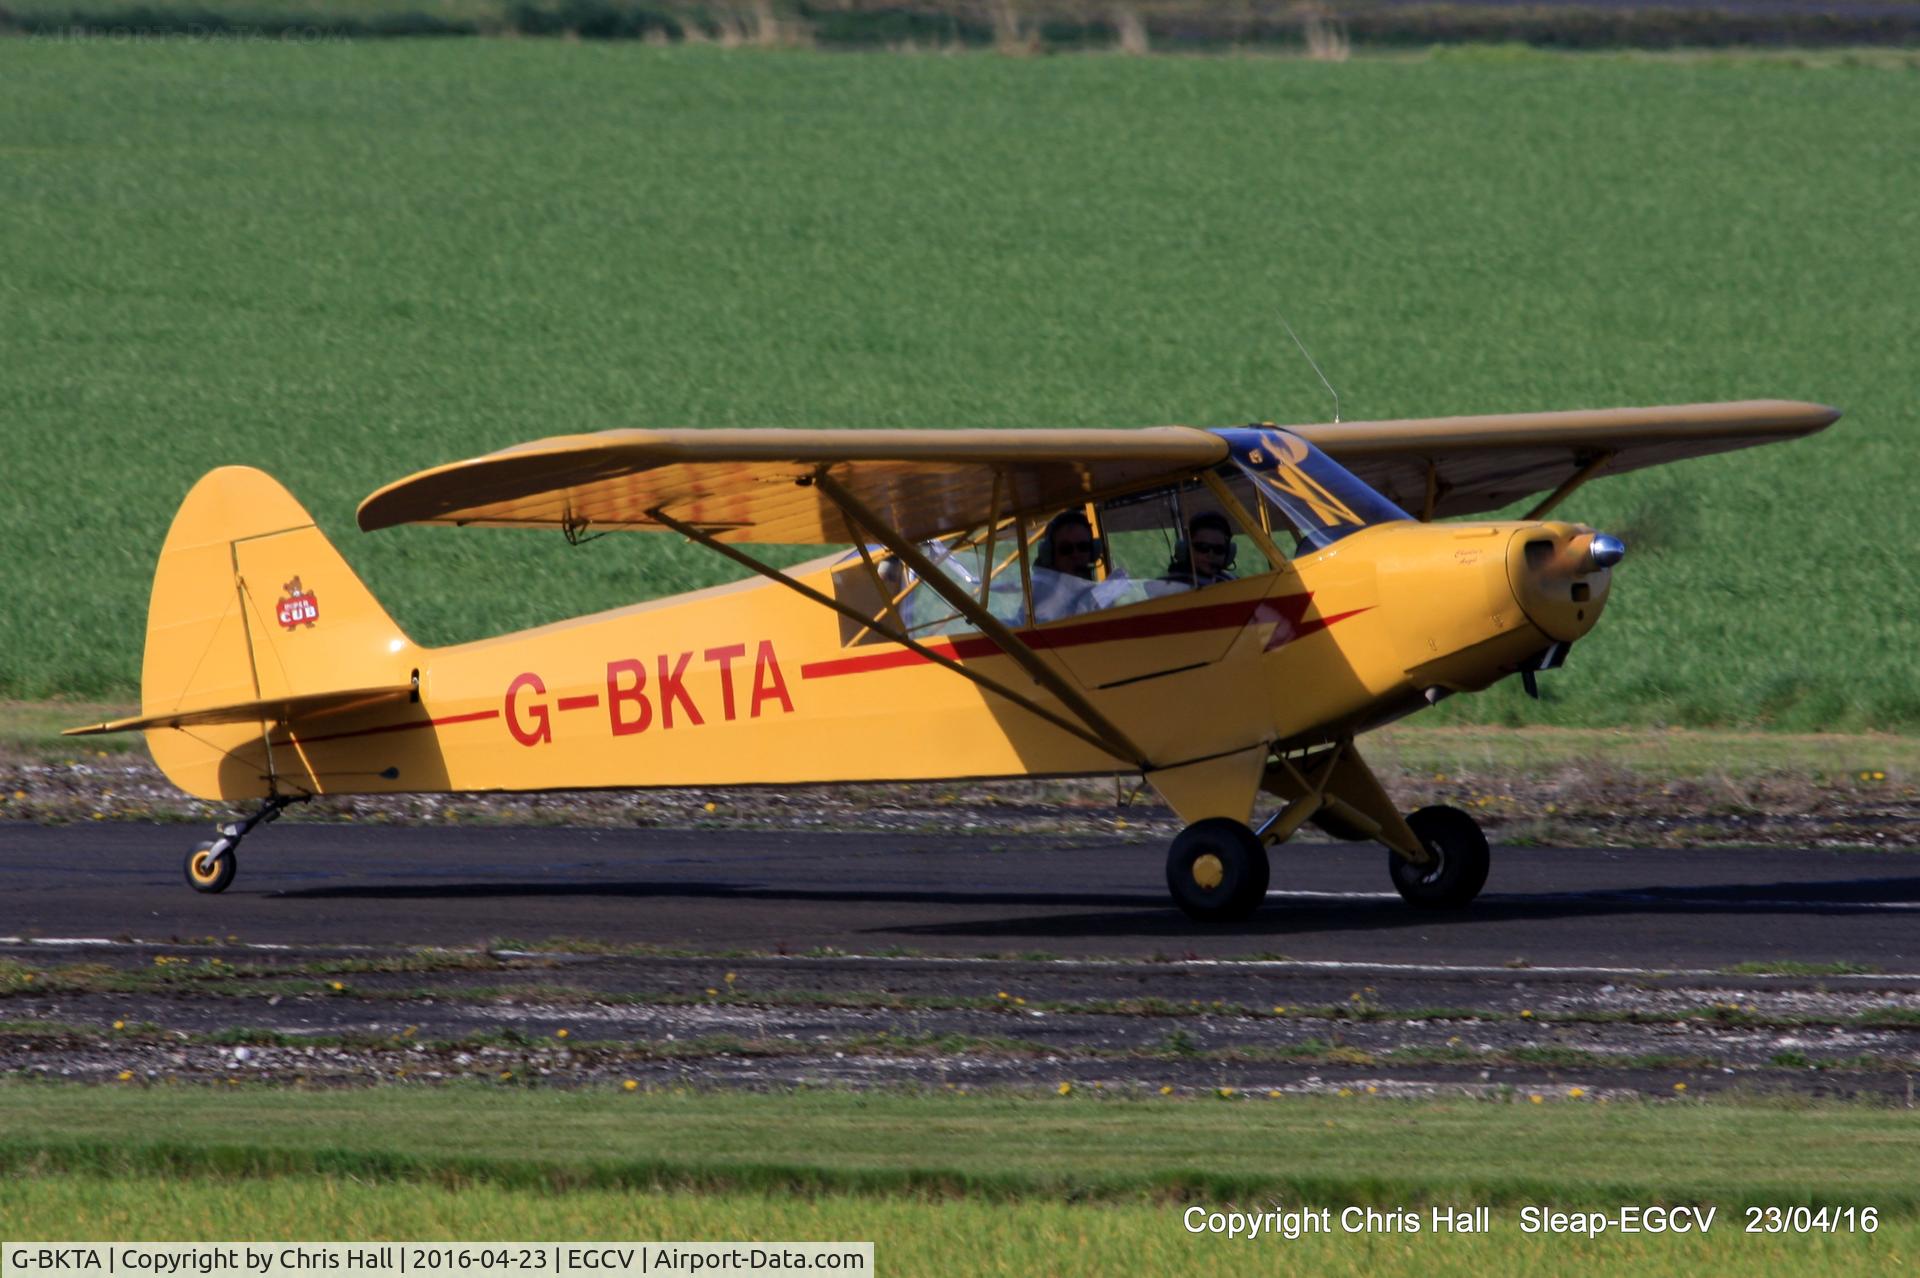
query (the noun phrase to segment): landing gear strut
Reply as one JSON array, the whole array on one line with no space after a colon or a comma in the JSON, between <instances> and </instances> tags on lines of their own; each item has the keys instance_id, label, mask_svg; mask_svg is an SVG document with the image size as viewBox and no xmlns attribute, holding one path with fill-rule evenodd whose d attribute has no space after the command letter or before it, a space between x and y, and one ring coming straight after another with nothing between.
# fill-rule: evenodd
<instances>
[{"instance_id":1,"label":"landing gear strut","mask_svg":"<svg viewBox=\"0 0 1920 1278\"><path fill-rule=\"evenodd\" d=\"M198 843L188 854L184 868L187 882L198 893L220 893L229 886L237 871L237 847L241 840L258 825L276 819L287 806L309 796L274 795L269 797L259 810L243 820L218 827L219 838Z\"/></svg>"},{"instance_id":2,"label":"landing gear strut","mask_svg":"<svg viewBox=\"0 0 1920 1278\"><path fill-rule=\"evenodd\" d=\"M1269 883L1270 868L1265 842L1242 822L1218 816L1190 824L1174 839L1167 861L1167 883L1175 902L1184 913L1198 921L1231 921L1247 918L1263 903Z\"/></svg>"}]
</instances>

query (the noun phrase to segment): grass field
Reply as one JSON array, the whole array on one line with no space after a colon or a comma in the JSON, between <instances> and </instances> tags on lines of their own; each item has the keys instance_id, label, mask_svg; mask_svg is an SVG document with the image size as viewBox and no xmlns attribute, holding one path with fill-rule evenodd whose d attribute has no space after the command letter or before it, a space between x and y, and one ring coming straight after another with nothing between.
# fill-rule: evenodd
<instances>
[{"instance_id":1,"label":"grass field","mask_svg":"<svg viewBox=\"0 0 1920 1278\"><path fill-rule=\"evenodd\" d=\"M1507 57L1325 65L1276 60L881 58L528 42L224 44L0 42L0 281L0 424L8 498L0 512L0 695L125 697L137 678L147 579L171 510L199 472L223 462L261 464L290 484L416 638L450 641L695 585L718 575L700 553L662 538L610 538L577 550L539 534L405 530L364 538L349 531L357 499L399 473L544 434L627 425L1089 426L1323 419L1331 405L1278 326L1283 309L1339 385L1347 418L1784 395L1834 402L1849 416L1817 440L1595 484L1568 508L1631 542L1607 619L1535 707L1512 688L1449 703L1435 721L1655 722L1910 730L1920 725L1920 662L1908 621L1917 581L1909 419L1920 239L1920 78L1888 70Z\"/></svg>"},{"instance_id":2,"label":"grass field","mask_svg":"<svg viewBox=\"0 0 1920 1278\"><path fill-rule=\"evenodd\" d=\"M1279 1272L1353 1276L1531 1274L1580 1276L1614 1272L1653 1276L1715 1274L1795 1278L1811 1273L1906 1274L1920 1245L1920 1223L1896 1218L1869 1235L1766 1236L1740 1233L1744 1220L1720 1212L1711 1235L1575 1238L1521 1234L1509 1212L1484 1236L1311 1235L1292 1241L1229 1239L1187 1234L1177 1204L1030 1202L1011 1212L1003 1203L832 1195L599 1191L556 1194L483 1185L370 1185L355 1177L291 1176L237 1185L229 1180L148 1175L114 1177L44 1175L0 1184L0 1211L13 1241L75 1237L177 1240L273 1239L873 1240L876 1274L1269 1275Z\"/></svg>"},{"instance_id":3,"label":"grass field","mask_svg":"<svg viewBox=\"0 0 1920 1278\"><path fill-rule=\"evenodd\" d=\"M290 1094L242 1088L81 1088L17 1085L0 1089L0 1214L10 1237L871 1238L886 1272L1270 1273L1278 1259L1331 1273L1593 1272L1598 1264L1649 1273L1895 1272L1915 1254L1919 1131L1908 1114L1812 1105L1398 1103L1320 1100L1158 1101L823 1093L781 1096L454 1089ZM1489 1204L1495 1225L1487 1237L1340 1236L1254 1243L1188 1236L1179 1221L1187 1203L1258 1210L1268 1206ZM1531 1201L1587 1208L1656 1202L1718 1205L1719 1222L1710 1238L1542 1238L1520 1233L1518 1206ZM1745 1235L1743 1204L1874 1205L1884 1221L1876 1234L1784 1238Z\"/></svg>"}]
</instances>

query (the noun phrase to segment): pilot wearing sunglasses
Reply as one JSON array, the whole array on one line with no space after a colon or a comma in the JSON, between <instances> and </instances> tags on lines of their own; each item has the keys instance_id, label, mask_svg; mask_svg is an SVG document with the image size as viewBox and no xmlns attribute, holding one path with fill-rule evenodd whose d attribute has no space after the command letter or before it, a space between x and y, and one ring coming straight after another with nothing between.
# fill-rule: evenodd
<instances>
[{"instance_id":1,"label":"pilot wearing sunglasses","mask_svg":"<svg viewBox=\"0 0 1920 1278\"><path fill-rule=\"evenodd\" d=\"M1035 620L1042 622L1055 620L1084 611L1094 605L1091 584L1098 552L1089 519L1080 510L1070 510L1052 518L1035 548L1033 586Z\"/></svg>"}]
</instances>

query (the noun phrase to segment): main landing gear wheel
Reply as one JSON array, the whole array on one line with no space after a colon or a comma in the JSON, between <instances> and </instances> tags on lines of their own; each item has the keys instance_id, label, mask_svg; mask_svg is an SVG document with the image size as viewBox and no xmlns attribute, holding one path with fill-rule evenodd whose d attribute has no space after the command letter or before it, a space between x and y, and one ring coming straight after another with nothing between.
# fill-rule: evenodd
<instances>
[{"instance_id":1,"label":"main landing gear wheel","mask_svg":"<svg viewBox=\"0 0 1920 1278\"><path fill-rule=\"evenodd\" d=\"M205 893L220 893L231 884L237 870L236 850L230 846L217 856L214 852L215 842L204 841L197 844L187 857L185 863L185 878L194 891Z\"/></svg>"},{"instance_id":2,"label":"main landing gear wheel","mask_svg":"<svg viewBox=\"0 0 1920 1278\"><path fill-rule=\"evenodd\" d=\"M1263 903L1269 882L1270 868L1266 848L1261 838L1244 824L1229 818L1210 818L1186 827L1172 843L1167 860L1167 884L1175 902L1189 917L1201 921L1229 921L1247 918Z\"/></svg>"},{"instance_id":3,"label":"main landing gear wheel","mask_svg":"<svg viewBox=\"0 0 1920 1278\"><path fill-rule=\"evenodd\" d=\"M1423 865L1412 864L1396 853L1389 852L1390 871L1396 889L1410 905L1429 909L1456 909L1468 905L1482 889L1489 871L1490 857L1487 841L1477 822L1466 812L1449 806L1435 805L1415 811L1406 821L1434 859Z\"/></svg>"}]
</instances>

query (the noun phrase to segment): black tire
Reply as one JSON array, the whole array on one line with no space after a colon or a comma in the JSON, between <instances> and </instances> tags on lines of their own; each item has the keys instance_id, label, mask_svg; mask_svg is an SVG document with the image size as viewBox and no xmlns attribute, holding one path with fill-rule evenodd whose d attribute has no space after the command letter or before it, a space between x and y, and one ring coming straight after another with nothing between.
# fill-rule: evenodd
<instances>
[{"instance_id":1,"label":"black tire","mask_svg":"<svg viewBox=\"0 0 1920 1278\"><path fill-rule=\"evenodd\" d=\"M231 884L237 870L237 849L229 847L208 872L208 855L214 845L212 841L204 841L197 844L187 857L184 866L186 881L195 891L205 893L221 893Z\"/></svg>"},{"instance_id":2,"label":"black tire","mask_svg":"<svg viewBox=\"0 0 1920 1278\"><path fill-rule=\"evenodd\" d=\"M1251 915L1264 901L1271 873L1266 848L1260 837L1244 824L1229 818L1208 818L1187 827L1175 838L1168 853L1167 882L1175 904L1192 919L1204 922L1241 920Z\"/></svg>"},{"instance_id":3,"label":"black tire","mask_svg":"<svg viewBox=\"0 0 1920 1278\"><path fill-rule=\"evenodd\" d=\"M1408 823L1435 860L1424 866L1410 863L1396 853L1389 852L1390 871L1396 889L1409 904L1424 909L1459 909L1470 903L1484 886L1490 867L1490 851L1484 834L1470 814L1451 806L1437 805L1421 809L1408 816Z\"/></svg>"}]
</instances>

